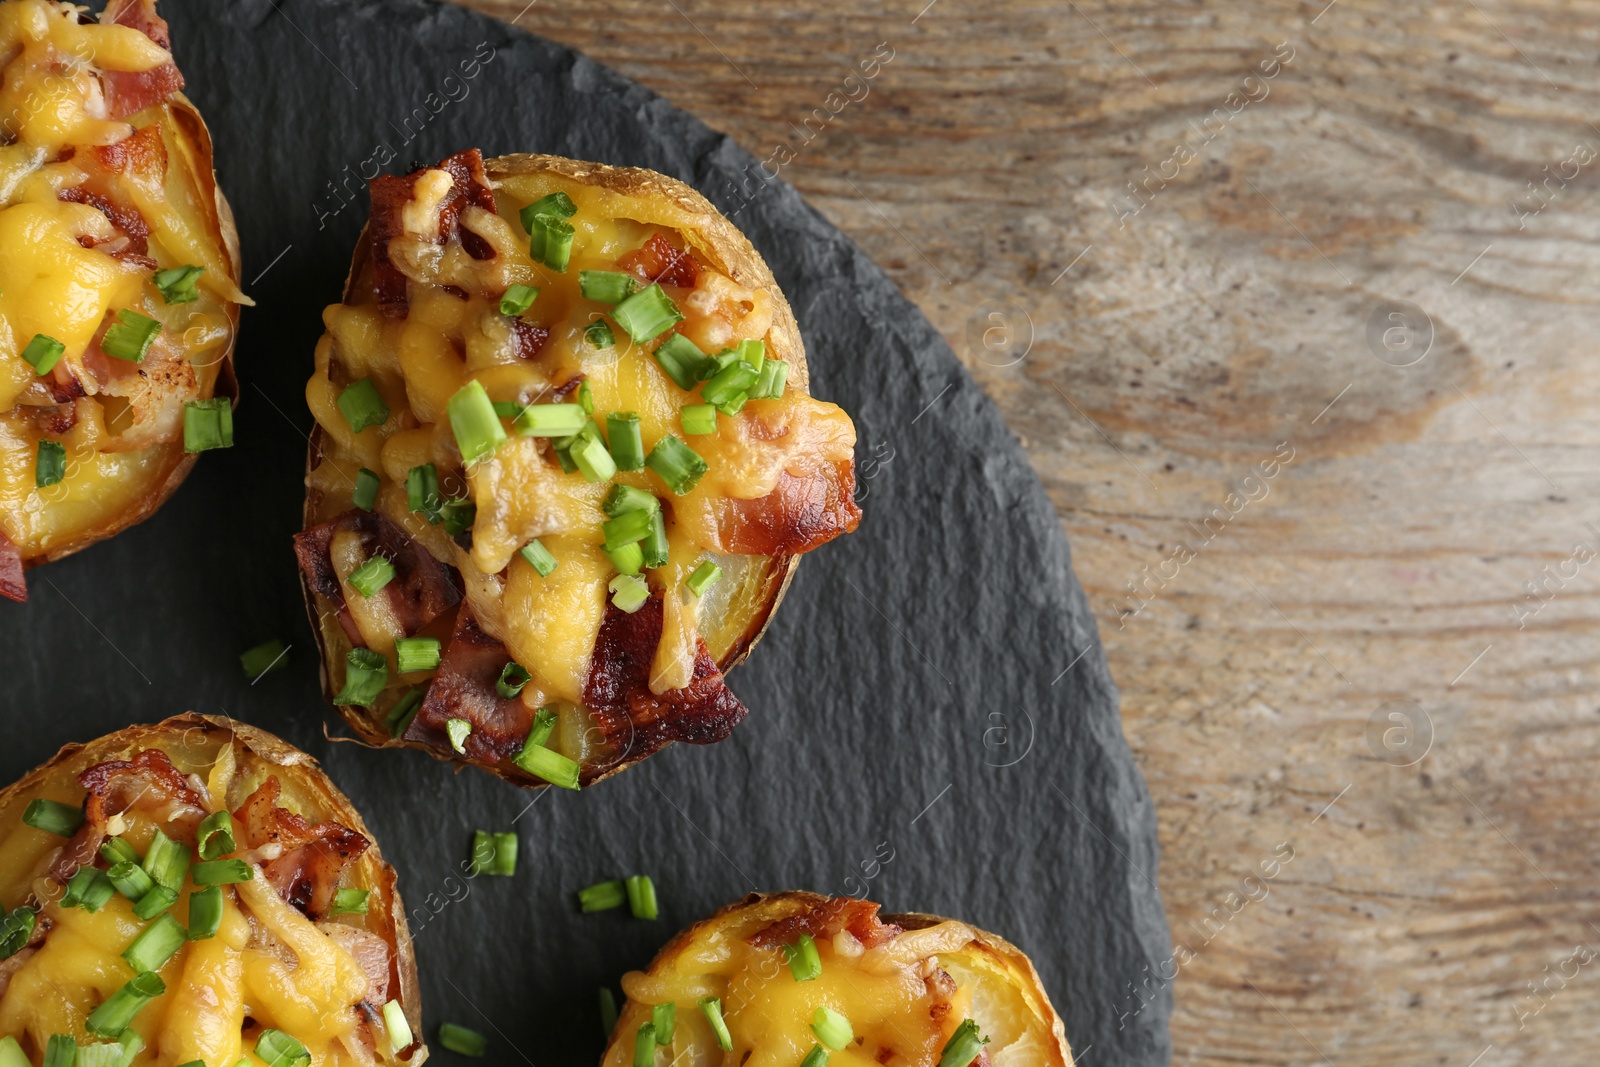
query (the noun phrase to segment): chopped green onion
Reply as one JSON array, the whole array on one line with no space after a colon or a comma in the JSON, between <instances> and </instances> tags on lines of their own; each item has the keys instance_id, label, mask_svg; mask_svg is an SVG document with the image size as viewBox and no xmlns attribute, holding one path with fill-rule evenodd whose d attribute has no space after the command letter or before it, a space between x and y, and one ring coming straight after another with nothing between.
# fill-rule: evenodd
<instances>
[{"instance_id":1,"label":"chopped green onion","mask_svg":"<svg viewBox=\"0 0 1600 1067\"><path fill-rule=\"evenodd\" d=\"M749 397L745 392L739 392L730 400L716 406L716 410L729 417L736 417L742 410Z\"/></svg>"},{"instance_id":2,"label":"chopped green onion","mask_svg":"<svg viewBox=\"0 0 1600 1067\"><path fill-rule=\"evenodd\" d=\"M215 936L219 928L223 912L222 890L217 885L193 890L189 893L188 910L188 936L190 940L201 940Z\"/></svg>"},{"instance_id":3,"label":"chopped green onion","mask_svg":"<svg viewBox=\"0 0 1600 1067\"><path fill-rule=\"evenodd\" d=\"M437 524L440 520L439 512L442 504L442 499L435 465L430 463L411 468L408 473L406 486L407 490L407 505L409 511L422 514L432 524Z\"/></svg>"},{"instance_id":4,"label":"chopped green onion","mask_svg":"<svg viewBox=\"0 0 1600 1067\"><path fill-rule=\"evenodd\" d=\"M520 842L514 832L493 833L479 830L474 833L470 875L475 876L483 874L499 876L514 876Z\"/></svg>"},{"instance_id":5,"label":"chopped green onion","mask_svg":"<svg viewBox=\"0 0 1600 1067\"><path fill-rule=\"evenodd\" d=\"M708 468L706 461L676 436L669 434L657 442L646 460L646 466L655 471L675 494L682 495L691 491Z\"/></svg>"},{"instance_id":6,"label":"chopped green onion","mask_svg":"<svg viewBox=\"0 0 1600 1067\"><path fill-rule=\"evenodd\" d=\"M536 746L526 747L512 761L522 770L561 788L577 791L580 787L580 766L575 761L548 748Z\"/></svg>"},{"instance_id":7,"label":"chopped green onion","mask_svg":"<svg viewBox=\"0 0 1600 1067\"><path fill-rule=\"evenodd\" d=\"M99 850L101 856L106 859L109 866L124 862L139 863L140 857L128 842L119 837L106 838Z\"/></svg>"},{"instance_id":8,"label":"chopped green onion","mask_svg":"<svg viewBox=\"0 0 1600 1067\"><path fill-rule=\"evenodd\" d=\"M43 1067L72 1067L77 1053L77 1047L73 1036L65 1034L53 1034L48 1040ZM26 1064L26 1058L21 1061Z\"/></svg>"},{"instance_id":9,"label":"chopped green onion","mask_svg":"<svg viewBox=\"0 0 1600 1067\"><path fill-rule=\"evenodd\" d=\"M516 317L525 313L531 306L539 294L538 288L520 284L513 284L506 289L499 303L500 314L510 317Z\"/></svg>"},{"instance_id":10,"label":"chopped green onion","mask_svg":"<svg viewBox=\"0 0 1600 1067\"><path fill-rule=\"evenodd\" d=\"M813 1046L811 1051L802 1059L800 1067L825 1067L829 1059L829 1052L820 1046Z\"/></svg>"},{"instance_id":11,"label":"chopped green onion","mask_svg":"<svg viewBox=\"0 0 1600 1067\"><path fill-rule=\"evenodd\" d=\"M336 890L329 912L330 916L349 914L369 914L369 906L370 890L358 888L341 888Z\"/></svg>"},{"instance_id":12,"label":"chopped green onion","mask_svg":"<svg viewBox=\"0 0 1600 1067\"><path fill-rule=\"evenodd\" d=\"M0 918L0 960L7 959L26 945L32 934L36 924L37 912L33 907L20 906Z\"/></svg>"},{"instance_id":13,"label":"chopped green onion","mask_svg":"<svg viewBox=\"0 0 1600 1067\"><path fill-rule=\"evenodd\" d=\"M227 397L217 397L208 399L186 402L184 409L184 451L189 454L233 446L233 416L232 403Z\"/></svg>"},{"instance_id":14,"label":"chopped green onion","mask_svg":"<svg viewBox=\"0 0 1600 1067\"><path fill-rule=\"evenodd\" d=\"M526 232L533 233L535 219L541 215L550 215L561 219L570 218L577 210L575 205L566 193L558 191L547 195L521 209L520 219Z\"/></svg>"},{"instance_id":15,"label":"chopped green onion","mask_svg":"<svg viewBox=\"0 0 1600 1067\"><path fill-rule=\"evenodd\" d=\"M719 405L731 402L741 393L745 393L758 382L760 373L757 369L744 361L738 360L713 375L701 388L701 397L706 404Z\"/></svg>"},{"instance_id":16,"label":"chopped green onion","mask_svg":"<svg viewBox=\"0 0 1600 1067\"><path fill-rule=\"evenodd\" d=\"M579 271L581 295L586 299L610 305L615 305L634 293L640 288L640 283L634 275L624 272L589 270Z\"/></svg>"},{"instance_id":17,"label":"chopped green onion","mask_svg":"<svg viewBox=\"0 0 1600 1067\"><path fill-rule=\"evenodd\" d=\"M653 1022L641 1025L636 1035L632 1067L653 1067L657 1042L656 1029Z\"/></svg>"},{"instance_id":18,"label":"chopped green onion","mask_svg":"<svg viewBox=\"0 0 1600 1067\"><path fill-rule=\"evenodd\" d=\"M132 909L136 917L148 921L164 913L176 903L179 893L175 890L159 884L148 891L134 904Z\"/></svg>"},{"instance_id":19,"label":"chopped green onion","mask_svg":"<svg viewBox=\"0 0 1600 1067\"><path fill-rule=\"evenodd\" d=\"M612 990L608 987L599 987L599 998L603 1036L608 1042L615 1028L618 1018L618 1009Z\"/></svg>"},{"instance_id":20,"label":"chopped green onion","mask_svg":"<svg viewBox=\"0 0 1600 1067\"><path fill-rule=\"evenodd\" d=\"M579 403L552 403L527 406L514 420L513 429L520 435L542 437L564 437L579 433L584 427L588 417Z\"/></svg>"},{"instance_id":21,"label":"chopped green onion","mask_svg":"<svg viewBox=\"0 0 1600 1067\"><path fill-rule=\"evenodd\" d=\"M390 1000L383 1007L382 1014L392 1054L397 1055L414 1042L414 1035L406 1018L402 1006L398 1000Z\"/></svg>"},{"instance_id":22,"label":"chopped green onion","mask_svg":"<svg viewBox=\"0 0 1600 1067\"><path fill-rule=\"evenodd\" d=\"M530 244L530 258L546 265L559 272L566 272L575 234L575 229L561 218L551 214L534 215Z\"/></svg>"},{"instance_id":23,"label":"chopped green onion","mask_svg":"<svg viewBox=\"0 0 1600 1067\"><path fill-rule=\"evenodd\" d=\"M239 859L222 859L194 864L189 871L195 886L208 887L250 881L254 878L254 872L249 863Z\"/></svg>"},{"instance_id":24,"label":"chopped green onion","mask_svg":"<svg viewBox=\"0 0 1600 1067\"><path fill-rule=\"evenodd\" d=\"M143 1046L142 1038L132 1028L123 1030L116 1041L91 1043L78 1048L74 1062L75 1067L128 1067Z\"/></svg>"},{"instance_id":25,"label":"chopped green onion","mask_svg":"<svg viewBox=\"0 0 1600 1067\"><path fill-rule=\"evenodd\" d=\"M345 386L337 400L337 406L353 432L359 433L372 426L380 426L389 419L390 411L372 379L362 379Z\"/></svg>"},{"instance_id":26,"label":"chopped green onion","mask_svg":"<svg viewBox=\"0 0 1600 1067\"><path fill-rule=\"evenodd\" d=\"M506 438L506 433L481 381L473 379L451 396L446 406L451 428L464 462L470 465L491 452Z\"/></svg>"},{"instance_id":27,"label":"chopped green onion","mask_svg":"<svg viewBox=\"0 0 1600 1067\"><path fill-rule=\"evenodd\" d=\"M979 1027L975 1020L968 1018L961 1023L944 1046L939 1062L939 1067L968 1067L978 1056L984 1045L989 1044L989 1038L980 1036Z\"/></svg>"},{"instance_id":28,"label":"chopped green onion","mask_svg":"<svg viewBox=\"0 0 1600 1067\"><path fill-rule=\"evenodd\" d=\"M653 920L658 917L658 903L653 881L648 875L636 875L627 877L625 884L630 910L635 918Z\"/></svg>"},{"instance_id":29,"label":"chopped green onion","mask_svg":"<svg viewBox=\"0 0 1600 1067\"><path fill-rule=\"evenodd\" d=\"M632 511L655 512L660 510L660 501L653 494L635 487L619 483L613 485L601 503L602 509L608 516L616 517Z\"/></svg>"},{"instance_id":30,"label":"chopped green onion","mask_svg":"<svg viewBox=\"0 0 1600 1067\"><path fill-rule=\"evenodd\" d=\"M71 837L83 823L84 817L81 807L45 799L34 799L27 807L21 819L27 825L63 837Z\"/></svg>"},{"instance_id":31,"label":"chopped green onion","mask_svg":"<svg viewBox=\"0 0 1600 1067\"><path fill-rule=\"evenodd\" d=\"M471 733L471 722L458 718L448 718L445 725L447 734L451 748L457 753L464 754L464 746Z\"/></svg>"},{"instance_id":32,"label":"chopped green onion","mask_svg":"<svg viewBox=\"0 0 1600 1067\"><path fill-rule=\"evenodd\" d=\"M377 473L367 468L363 467L358 470L352 492L352 503L362 510L370 512L373 508L381 485L381 478Z\"/></svg>"},{"instance_id":33,"label":"chopped green onion","mask_svg":"<svg viewBox=\"0 0 1600 1067\"><path fill-rule=\"evenodd\" d=\"M15 1037L7 1035L0 1038L0 1067L31 1067L30 1061Z\"/></svg>"},{"instance_id":34,"label":"chopped green onion","mask_svg":"<svg viewBox=\"0 0 1600 1067\"><path fill-rule=\"evenodd\" d=\"M714 562L708 559L701 562L686 580L686 584L695 597L703 596L706 589L720 579L722 573L720 567Z\"/></svg>"},{"instance_id":35,"label":"chopped green onion","mask_svg":"<svg viewBox=\"0 0 1600 1067\"><path fill-rule=\"evenodd\" d=\"M142 1036L130 1028L125 1028L117 1037L117 1045L121 1047L121 1056L114 1067L130 1067L133 1061L145 1046Z\"/></svg>"},{"instance_id":36,"label":"chopped green onion","mask_svg":"<svg viewBox=\"0 0 1600 1067\"><path fill-rule=\"evenodd\" d=\"M113 358L136 363L142 362L156 336L161 332L162 326L159 321L129 309L121 309L116 314L117 321L104 332L100 346L105 354Z\"/></svg>"},{"instance_id":37,"label":"chopped green onion","mask_svg":"<svg viewBox=\"0 0 1600 1067\"><path fill-rule=\"evenodd\" d=\"M422 671L429 671L437 669L441 660L441 642L438 638L425 637L397 638L395 644L398 670L401 674Z\"/></svg>"},{"instance_id":38,"label":"chopped green onion","mask_svg":"<svg viewBox=\"0 0 1600 1067\"><path fill-rule=\"evenodd\" d=\"M66 453L64 445L56 441L41 439L38 443L35 466L36 488L43 488L59 484L65 477Z\"/></svg>"},{"instance_id":39,"label":"chopped green onion","mask_svg":"<svg viewBox=\"0 0 1600 1067\"><path fill-rule=\"evenodd\" d=\"M621 577L632 577L638 575L644 564L644 554L641 546L637 542L620 546L614 550L610 549L605 551Z\"/></svg>"},{"instance_id":40,"label":"chopped green onion","mask_svg":"<svg viewBox=\"0 0 1600 1067\"><path fill-rule=\"evenodd\" d=\"M185 265L158 271L152 277L153 283L161 293L165 304L170 305L193 302L198 299L196 284L205 267L191 265Z\"/></svg>"},{"instance_id":41,"label":"chopped green onion","mask_svg":"<svg viewBox=\"0 0 1600 1067\"><path fill-rule=\"evenodd\" d=\"M108 868L107 875L111 882L122 895L131 901L137 901L154 887L154 881L142 867L133 862L123 861Z\"/></svg>"},{"instance_id":42,"label":"chopped green onion","mask_svg":"<svg viewBox=\"0 0 1600 1067\"><path fill-rule=\"evenodd\" d=\"M615 336L609 324L603 319L595 319L584 331L585 342L597 349L604 349L613 347L615 343Z\"/></svg>"},{"instance_id":43,"label":"chopped green onion","mask_svg":"<svg viewBox=\"0 0 1600 1067\"><path fill-rule=\"evenodd\" d=\"M591 386L588 380L584 379L580 384L577 393L579 404L587 415L593 415L595 408Z\"/></svg>"},{"instance_id":44,"label":"chopped green onion","mask_svg":"<svg viewBox=\"0 0 1600 1067\"><path fill-rule=\"evenodd\" d=\"M782 946L793 978L797 982L813 980L821 974L821 963L819 954L812 936L808 934L801 934L795 942Z\"/></svg>"},{"instance_id":45,"label":"chopped green onion","mask_svg":"<svg viewBox=\"0 0 1600 1067\"><path fill-rule=\"evenodd\" d=\"M788 371L788 362L768 358L761 367L757 382L749 392L750 398L779 398L783 395Z\"/></svg>"},{"instance_id":46,"label":"chopped green onion","mask_svg":"<svg viewBox=\"0 0 1600 1067\"><path fill-rule=\"evenodd\" d=\"M263 676L276 666L285 656L287 649L281 640L274 639L247 650L239 656L241 665L247 679L253 682Z\"/></svg>"},{"instance_id":47,"label":"chopped green onion","mask_svg":"<svg viewBox=\"0 0 1600 1067\"><path fill-rule=\"evenodd\" d=\"M546 746L558 721L558 716L555 711L547 707L541 707L535 713L533 725L525 742L525 746Z\"/></svg>"},{"instance_id":48,"label":"chopped green onion","mask_svg":"<svg viewBox=\"0 0 1600 1067\"><path fill-rule=\"evenodd\" d=\"M675 1031L675 1002L668 1001L653 1006L651 1023L654 1027L656 1043L662 1046L670 1045L673 1039Z\"/></svg>"},{"instance_id":49,"label":"chopped green onion","mask_svg":"<svg viewBox=\"0 0 1600 1067\"><path fill-rule=\"evenodd\" d=\"M685 405L680 412L680 420L685 435L703 435L714 434L717 429L717 409L714 404Z\"/></svg>"},{"instance_id":50,"label":"chopped green onion","mask_svg":"<svg viewBox=\"0 0 1600 1067\"><path fill-rule=\"evenodd\" d=\"M472 527L476 516L476 505L465 499L451 499L443 502L439 511L445 532L452 537L458 536Z\"/></svg>"},{"instance_id":51,"label":"chopped green onion","mask_svg":"<svg viewBox=\"0 0 1600 1067\"><path fill-rule=\"evenodd\" d=\"M446 1049L461 1055L479 1058L485 1054L487 1047L486 1037L476 1031L451 1023L443 1023L439 1029L439 1042Z\"/></svg>"},{"instance_id":52,"label":"chopped green onion","mask_svg":"<svg viewBox=\"0 0 1600 1067\"><path fill-rule=\"evenodd\" d=\"M618 609L630 614L634 613L648 601L650 597L648 585L642 577L624 573L613 577L608 587L612 593L612 602ZM636 546L628 546L637 549Z\"/></svg>"},{"instance_id":53,"label":"chopped green onion","mask_svg":"<svg viewBox=\"0 0 1600 1067\"><path fill-rule=\"evenodd\" d=\"M388 681L388 663L383 654L367 648L352 648L346 655L346 677L344 686L334 699L335 705L357 705L369 708L382 691Z\"/></svg>"},{"instance_id":54,"label":"chopped green onion","mask_svg":"<svg viewBox=\"0 0 1600 1067\"><path fill-rule=\"evenodd\" d=\"M684 315L657 282L626 298L613 308L612 319L637 343L646 343L684 319Z\"/></svg>"},{"instance_id":55,"label":"chopped green onion","mask_svg":"<svg viewBox=\"0 0 1600 1067\"><path fill-rule=\"evenodd\" d=\"M558 562L554 556L546 549L538 539L534 539L518 551L521 556L541 577L546 577L556 569Z\"/></svg>"},{"instance_id":56,"label":"chopped green onion","mask_svg":"<svg viewBox=\"0 0 1600 1067\"><path fill-rule=\"evenodd\" d=\"M128 1027L135 1015L148 1003L167 991L164 982L154 973L146 972L137 975L112 994L86 1018L85 1027L90 1032L103 1037L117 1037Z\"/></svg>"},{"instance_id":57,"label":"chopped green onion","mask_svg":"<svg viewBox=\"0 0 1600 1067\"><path fill-rule=\"evenodd\" d=\"M758 339L748 339L739 342L736 351L736 358L750 364L759 371L765 363L765 342Z\"/></svg>"},{"instance_id":58,"label":"chopped green onion","mask_svg":"<svg viewBox=\"0 0 1600 1067\"><path fill-rule=\"evenodd\" d=\"M103 870L89 866L79 867L69 880L61 902L62 907L79 907L91 913L96 912L110 900L115 891Z\"/></svg>"},{"instance_id":59,"label":"chopped green onion","mask_svg":"<svg viewBox=\"0 0 1600 1067\"><path fill-rule=\"evenodd\" d=\"M602 441L594 438L583 438L580 443L574 445L570 452L571 457L588 482L594 483L606 481L617 473L617 465Z\"/></svg>"},{"instance_id":60,"label":"chopped green onion","mask_svg":"<svg viewBox=\"0 0 1600 1067\"><path fill-rule=\"evenodd\" d=\"M405 733L420 708L424 698L424 691L419 687L413 687L404 693L385 717L385 724L391 736L397 738Z\"/></svg>"},{"instance_id":61,"label":"chopped green onion","mask_svg":"<svg viewBox=\"0 0 1600 1067\"><path fill-rule=\"evenodd\" d=\"M364 597L371 597L388 585L397 574L390 560L380 555L374 555L352 570L346 579L347 583Z\"/></svg>"},{"instance_id":62,"label":"chopped green onion","mask_svg":"<svg viewBox=\"0 0 1600 1067\"><path fill-rule=\"evenodd\" d=\"M625 883L621 880L613 880L592 885L581 889L578 894L581 912L588 913L610 910L621 906L628 901Z\"/></svg>"},{"instance_id":63,"label":"chopped green onion","mask_svg":"<svg viewBox=\"0 0 1600 1067\"><path fill-rule=\"evenodd\" d=\"M237 847L233 829L232 818L226 810L220 810L209 815L200 823L197 834L197 849L202 860L214 860L235 851Z\"/></svg>"},{"instance_id":64,"label":"chopped green onion","mask_svg":"<svg viewBox=\"0 0 1600 1067\"><path fill-rule=\"evenodd\" d=\"M144 858L143 867L157 885L176 890L182 886L189 867L191 855L188 847L172 840L158 827L154 832Z\"/></svg>"},{"instance_id":65,"label":"chopped green onion","mask_svg":"<svg viewBox=\"0 0 1600 1067\"><path fill-rule=\"evenodd\" d=\"M163 913L140 933L121 955L136 974L158 971L188 940L186 928L170 915Z\"/></svg>"},{"instance_id":66,"label":"chopped green onion","mask_svg":"<svg viewBox=\"0 0 1600 1067\"><path fill-rule=\"evenodd\" d=\"M670 557L670 546L667 538L664 513L657 509L651 516L651 527L649 532L639 544L643 554L643 563L645 567L656 568L666 564Z\"/></svg>"},{"instance_id":67,"label":"chopped green onion","mask_svg":"<svg viewBox=\"0 0 1600 1067\"><path fill-rule=\"evenodd\" d=\"M514 419L522 410L524 406L520 403L509 401L493 401L492 406L497 416L502 419Z\"/></svg>"},{"instance_id":68,"label":"chopped green onion","mask_svg":"<svg viewBox=\"0 0 1600 1067\"><path fill-rule=\"evenodd\" d=\"M732 1039L723 1016L720 998L712 997L701 998L699 1004L717 1039L718 1047L724 1051L731 1051L733 1047Z\"/></svg>"},{"instance_id":69,"label":"chopped green onion","mask_svg":"<svg viewBox=\"0 0 1600 1067\"><path fill-rule=\"evenodd\" d=\"M680 388L692 390L707 368L714 365L709 357L687 338L675 333L660 345L654 352L655 360Z\"/></svg>"},{"instance_id":70,"label":"chopped green onion","mask_svg":"<svg viewBox=\"0 0 1600 1067\"><path fill-rule=\"evenodd\" d=\"M606 417L609 448L618 469L627 471L643 469L644 464L644 454L639 416L633 412L610 412Z\"/></svg>"},{"instance_id":71,"label":"chopped green onion","mask_svg":"<svg viewBox=\"0 0 1600 1067\"><path fill-rule=\"evenodd\" d=\"M261 1032L254 1049L255 1055L269 1067L310 1067L311 1055L304 1045L285 1032L274 1029L266 1029Z\"/></svg>"},{"instance_id":72,"label":"chopped green onion","mask_svg":"<svg viewBox=\"0 0 1600 1067\"><path fill-rule=\"evenodd\" d=\"M516 698L531 679L530 671L513 661L505 664L496 682L496 691L504 699L510 700Z\"/></svg>"},{"instance_id":73,"label":"chopped green onion","mask_svg":"<svg viewBox=\"0 0 1600 1067\"><path fill-rule=\"evenodd\" d=\"M642 540L650 532L651 516L660 512L659 508L647 510L643 509L623 511L615 517L607 520L602 525L605 549L609 552Z\"/></svg>"},{"instance_id":74,"label":"chopped green onion","mask_svg":"<svg viewBox=\"0 0 1600 1067\"><path fill-rule=\"evenodd\" d=\"M52 370L64 353L64 344L44 334L36 334L21 353L21 357L33 367L36 375L43 376Z\"/></svg>"},{"instance_id":75,"label":"chopped green onion","mask_svg":"<svg viewBox=\"0 0 1600 1067\"><path fill-rule=\"evenodd\" d=\"M847 1017L824 1006L820 1006L814 1011L811 1029L821 1044L833 1051L840 1051L854 1039L853 1029Z\"/></svg>"}]
</instances>

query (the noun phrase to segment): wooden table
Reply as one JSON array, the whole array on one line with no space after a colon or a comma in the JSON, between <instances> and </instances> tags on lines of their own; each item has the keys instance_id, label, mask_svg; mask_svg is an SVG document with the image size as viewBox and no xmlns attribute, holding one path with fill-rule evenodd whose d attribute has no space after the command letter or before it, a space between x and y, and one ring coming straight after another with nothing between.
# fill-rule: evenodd
<instances>
[{"instance_id":1,"label":"wooden table","mask_svg":"<svg viewBox=\"0 0 1600 1067\"><path fill-rule=\"evenodd\" d=\"M809 0L789 3L472 1L626 72L768 159L783 144L795 153L781 173L885 267L942 331L1020 436L1068 531L1123 694L1125 728L1160 812L1162 888L1180 955L1173 1034L1178 1063L1591 1064L1600 1031L1597 651L1600 446L1596 315L1600 294L1600 27L1594 6L1497 0L1143 3L1001 0Z\"/></svg>"}]
</instances>

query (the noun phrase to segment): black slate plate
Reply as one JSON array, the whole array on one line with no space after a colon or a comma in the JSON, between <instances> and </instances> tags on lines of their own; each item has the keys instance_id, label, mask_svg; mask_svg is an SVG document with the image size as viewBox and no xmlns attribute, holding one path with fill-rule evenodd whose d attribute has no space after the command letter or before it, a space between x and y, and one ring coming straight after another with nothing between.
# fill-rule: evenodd
<instances>
[{"instance_id":1,"label":"black slate plate","mask_svg":"<svg viewBox=\"0 0 1600 1067\"><path fill-rule=\"evenodd\" d=\"M1116 694L1056 516L1016 442L933 328L859 250L725 137L583 56L463 9L415 0L164 1L180 63L216 138L218 169L239 219L251 295L237 362L243 389L234 450L209 456L155 520L30 577L32 604L0 607L6 736L0 780L13 780L64 743L187 709L238 716L313 752L362 810L400 874L417 941L430 1041L442 1020L486 1031L496 1062L594 1064L601 1046L595 988L644 963L675 930L756 888L869 894L889 908L958 916L1007 937L1032 954L1079 1054L1094 1064L1162 1065L1169 1058L1170 946L1157 890L1154 815L1121 733ZM808 557L766 640L730 683L754 711L729 742L709 748L676 747L586 794L526 794L483 774L455 772L423 755L330 744L288 539L298 526L307 413L302 396L324 304L336 299L366 207L368 160L399 171L475 144L488 155L531 150L654 168L695 184L747 231L794 304L810 353L814 391L856 417L867 516L859 532ZM659 922L575 913L575 889L635 871L654 874L663 903ZM522 863L515 879L460 879L472 828L520 830ZM247 686L236 654L275 635L292 643L287 667Z\"/></svg>"}]
</instances>

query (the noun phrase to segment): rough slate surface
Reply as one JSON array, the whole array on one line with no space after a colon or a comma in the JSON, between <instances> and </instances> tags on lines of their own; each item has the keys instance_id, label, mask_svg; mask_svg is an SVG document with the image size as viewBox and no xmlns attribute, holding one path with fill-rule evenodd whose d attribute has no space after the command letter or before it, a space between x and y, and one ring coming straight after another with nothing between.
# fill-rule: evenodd
<instances>
[{"instance_id":1,"label":"rough slate surface","mask_svg":"<svg viewBox=\"0 0 1600 1067\"><path fill-rule=\"evenodd\" d=\"M237 362L244 390L233 450L209 456L156 519L74 558L30 573L31 605L0 604L0 668L9 723L0 776L11 781L65 743L187 709L229 714L273 730L315 754L363 812L400 875L417 941L430 1043L443 1020L485 1031L496 1062L593 1064L602 1046L595 989L647 961L674 931L756 888L868 894L889 908L957 916L1005 936L1032 954L1078 1052L1089 1064L1166 1064L1169 941L1157 888L1154 813L1121 734L1116 695L1055 514L1017 444L935 331L874 265L781 182L762 182L749 155L683 112L576 53L459 8L408 0L360 3L166 0L179 62L216 138L218 170L239 218L251 295ZM794 305L810 352L813 392L843 405L856 418L866 517L857 533L808 557L764 642L730 682L753 712L730 741L708 748L675 747L585 794L531 793L415 754L331 744L288 539L298 526L307 413L302 396L324 304L336 299L366 208L362 164L393 154L392 172L475 144L488 155L533 150L657 169L695 184L750 234ZM663 901L660 921L575 913L576 888L637 871L654 875ZM514 879L460 879L472 828L520 830L523 860ZM275 635L293 644L286 666L248 687L236 654Z\"/></svg>"}]
</instances>

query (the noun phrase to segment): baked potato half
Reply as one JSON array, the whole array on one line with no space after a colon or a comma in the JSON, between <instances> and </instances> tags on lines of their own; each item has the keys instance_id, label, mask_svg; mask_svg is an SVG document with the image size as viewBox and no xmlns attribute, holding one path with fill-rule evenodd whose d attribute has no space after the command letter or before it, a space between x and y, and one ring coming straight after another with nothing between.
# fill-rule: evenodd
<instances>
[{"instance_id":1,"label":"baked potato half","mask_svg":"<svg viewBox=\"0 0 1600 1067\"><path fill-rule=\"evenodd\" d=\"M111 0L96 22L72 4L50 0L0 1L0 508L0 596L26 600L25 569L75 552L150 516L188 474L199 451L231 444L235 383L231 362L240 304L238 237L229 208L214 179L211 138L198 112L182 94L183 79L173 61L167 27L150 0Z\"/></svg>"},{"instance_id":2,"label":"baked potato half","mask_svg":"<svg viewBox=\"0 0 1600 1067\"><path fill-rule=\"evenodd\" d=\"M630 972L621 981L627 1000L603 1058L603 1067L632 1067L639 1064L747 1067L970 1067L1071 1067L1073 1060L1063 1027L1028 957L1008 942L956 920L921 914L878 916L879 905L852 897L828 898L800 891L768 895L754 894L680 933L661 950L645 972Z\"/></svg>"},{"instance_id":3,"label":"baked potato half","mask_svg":"<svg viewBox=\"0 0 1600 1067\"><path fill-rule=\"evenodd\" d=\"M723 678L752 648L782 596L800 555L855 527L853 425L842 409L809 396L806 358L795 318L764 261L738 230L689 186L654 172L524 154L487 161L471 149L404 177L382 176L371 182L372 217L357 247L342 303L327 308L306 397L316 422L308 458L305 528L295 542L329 698L366 743L421 748L440 758L476 765L523 786L587 786L674 741L721 741L747 713Z\"/></svg>"},{"instance_id":4,"label":"baked potato half","mask_svg":"<svg viewBox=\"0 0 1600 1067\"><path fill-rule=\"evenodd\" d=\"M359 815L309 756L268 733L227 720L188 714L66 748L0 796L0 1062L96 1065L165 1064L309 1066L419 1064L424 1060L415 961L393 869L385 863Z\"/></svg>"}]
</instances>

